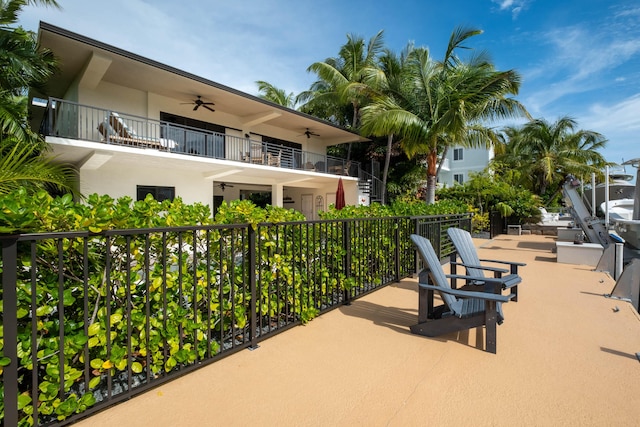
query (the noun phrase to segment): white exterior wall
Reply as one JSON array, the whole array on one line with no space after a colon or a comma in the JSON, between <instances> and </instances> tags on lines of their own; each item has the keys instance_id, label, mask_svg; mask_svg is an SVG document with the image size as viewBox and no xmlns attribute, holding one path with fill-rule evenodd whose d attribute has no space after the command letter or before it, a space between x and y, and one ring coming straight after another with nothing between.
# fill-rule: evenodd
<instances>
[{"instance_id":1,"label":"white exterior wall","mask_svg":"<svg viewBox=\"0 0 640 427\"><path fill-rule=\"evenodd\" d=\"M228 114L218 109L213 113L205 109L193 113L191 104L182 105L181 102L188 102L188 100L179 100L114 84L109 82L102 81L94 88L81 87L78 91L77 97L78 103L117 111L125 111L129 114L159 121L161 111L195 119L219 125L228 128L226 133L234 136L243 137L246 133L251 134L251 139L258 141L262 140L259 135L266 135L301 144L301 150L319 154L326 154L326 144L310 140L299 133L289 131L264 123L246 127L241 117ZM72 86L74 92L69 94L75 95L76 86ZM76 96L68 98L75 100Z\"/></svg>"},{"instance_id":2,"label":"white exterior wall","mask_svg":"<svg viewBox=\"0 0 640 427\"><path fill-rule=\"evenodd\" d=\"M81 193L86 196L94 193L101 194L107 194L114 198L129 196L136 201L138 185L175 187L175 197L180 197L185 203L190 204L198 202L211 207L214 195L223 196L225 201L229 202L240 198L240 190L276 191L269 186L259 186L247 184L235 184L231 187L226 187L224 191L211 180L203 179L201 172L191 172L183 170L169 170L162 168L140 164L134 168L129 165L123 166L115 162L107 162L98 169L80 168ZM303 195L311 195L314 209L327 210L330 204L335 203L337 185L327 185L315 188L284 187L283 193L288 202L282 207L302 211L302 205ZM345 180L344 190L346 200L356 200L358 196L358 190L355 181ZM323 197L321 206L317 205L317 196ZM315 215L308 220L317 219Z\"/></svg>"},{"instance_id":3,"label":"white exterior wall","mask_svg":"<svg viewBox=\"0 0 640 427\"><path fill-rule=\"evenodd\" d=\"M488 165L490 161L494 156L493 149L477 148L463 148L463 160L454 160L454 149L462 147L452 147L448 150L446 158L448 161L449 170L442 170L438 177L438 183L444 187L452 186L455 182L454 175L459 174L463 175L463 182L468 182L470 173L478 173L483 171Z\"/></svg>"},{"instance_id":4,"label":"white exterior wall","mask_svg":"<svg viewBox=\"0 0 640 427\"><path fill-rule=\"evenodd\" d=\"M160 186L175 187L175 195L182 198L184 202L189 204L199 202L211 206L213 193L213 186L211 181L203 179L199 173L178 172L141 165L135 168L128 168L120 167L116 162L108 162L97 170L80 170L81 194L88 195L94 193L107 194L115 198L126 196L136 199L137 191L137 185ZM234 188L229 188L224 191L230 194ZM110 177L105 180L105 176Z\"/></svg>"}]
</instances>

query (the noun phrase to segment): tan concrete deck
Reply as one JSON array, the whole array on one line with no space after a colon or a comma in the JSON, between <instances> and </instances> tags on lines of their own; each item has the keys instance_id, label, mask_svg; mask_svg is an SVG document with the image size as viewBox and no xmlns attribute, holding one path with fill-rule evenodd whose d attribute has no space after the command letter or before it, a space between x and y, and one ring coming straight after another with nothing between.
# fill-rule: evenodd
<instances>
[{"instance_id":1,"label":"tan concrete deck","mask_svg":"<svg viewBox=\"0 0 640 427\"><path fill-rule=\"evenodd\" d=\"M521 269L520 301L504 305L506 321L498 328L497 355L483 351L483 334L476 338L476 330L433 339L412 335L407 328L417 321L417 282L413 278L375 292L353 303L261 343L259 350L241 352L109 409L79 423L83 426L460 426L511 426L528 425L581 426L638 425L640 417L640 365L634 353L640 352L640 318L629 304L602 297L611 291L615 282L607 274L593 271L588 266L557 264L552 250L555 240L552 236L502 236L490 241L479 241L481 257L522 261L529 265Z\"/></svg>"}]
</instances>

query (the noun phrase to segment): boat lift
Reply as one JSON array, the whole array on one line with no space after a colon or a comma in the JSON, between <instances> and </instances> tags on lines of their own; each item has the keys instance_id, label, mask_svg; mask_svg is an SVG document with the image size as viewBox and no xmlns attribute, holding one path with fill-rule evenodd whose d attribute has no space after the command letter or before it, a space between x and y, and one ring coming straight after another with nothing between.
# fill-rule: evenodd
<instances>
[{"instance_id":1,"label":"boat lift","mask_svg":"<svg viewBox=\"0 0 640 427\"><path fill-rule=\"evenodd\" d=\"M602 220L591 215L584 203L582 197L577 190L581 185L580 181L570 174L563 185L562 192L565 206L573 218L576 226L581 228L590 243L598 243L602 245L605 250L614 242Z\"/></svg>"}]
</instances>

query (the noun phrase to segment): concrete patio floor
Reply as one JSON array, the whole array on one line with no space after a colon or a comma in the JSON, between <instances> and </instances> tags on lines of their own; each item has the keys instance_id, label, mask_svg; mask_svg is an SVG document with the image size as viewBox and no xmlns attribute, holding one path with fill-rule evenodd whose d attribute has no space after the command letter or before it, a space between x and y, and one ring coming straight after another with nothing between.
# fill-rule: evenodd
<instances>
[{"instance_id":1,"label":"concrete patio floor","mask_svg":"<svg viewBox=\"0 0 640 427\"><path fill-rule=\"evenodd\" d=\"M498 329L497 354L485 353L482 329L430 339L411 334L408 327L417 322L417 279L407 279L363 297L357 301L262 342L258 350L242 351L77 423L81 426L463 426L559 425L564 426L638 425L640 414L640 365L634 353L640 352L640 318L629 303L603 298L616 284L612 278L587 266L555 263L554 237L537 235L517 236L502 235L492 240L477 241L481 257L527 262L520 271L523 281L519 289L519 302L504 305L505 321Z\"/></svg>"}]
</instances>

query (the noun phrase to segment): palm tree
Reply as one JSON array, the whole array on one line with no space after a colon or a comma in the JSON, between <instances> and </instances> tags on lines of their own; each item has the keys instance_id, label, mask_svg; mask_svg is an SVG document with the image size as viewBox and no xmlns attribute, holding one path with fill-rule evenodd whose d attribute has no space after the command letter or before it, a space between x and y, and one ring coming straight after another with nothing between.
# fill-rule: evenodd
<instances>
[{"instance_id":1,"label":"palm tree","mask_svg":"<svg viewBox=\"0 0 640 427\"><path fill-rule=\"evenodd\" d=\"M459 28L452 33L443 61L434 61L426 48L415 48L410 52L402 73L402 82L398 85L400 91L392 96L377 97L373 103L363 108L363 131L375 135L386 135L393 133L400 136L402 147L408 156L426 155L427 165L427 203L433 203L435 197L436 179L447 148L452 145L474 146L489 145L496 141L496 135L492 130L483 125L485 121L528 114L523 106L515 100L506 96L517 94L520 83L520 75L512 70L497 72L485 53L481 53L464 62L456 54L457 50L467 48L462 44L471 37L482 33L478 30Z\"/></svg>"},{"instance_id":2,"label":"palm tree","mask_svg":"<svg viewBox=\"0 0 640 427\"><path fill-rule=\"evenodd\" d=\"M10 0L0 2L0 67L2 71L0 75L0 193L7 193L19 187L27 187L28 189L45 188L52 190L76 192L75 172L69 167L52 163L51 159L45 156L46 145L39 135L30 129L27 119L28 96L26 96L29 88L42 86L56 69L56 63L51 51L38 49L36 34L15 26L19 12L27 5L38 5L59 7L55 0Z\"/></svg>"},{"instance_id":3,"label":"palm tree","mask_svg":"<svg viewBox=\"0 0 640 427\"><path fill-rule=\"evenodd\" d=\"M278 88L270 83L260 80L255 82L258 86L259 95L257 96L260 98L294 110L297 103L297 98L293 92L288 93L283 89Z\"/></svg>"},{"instance_id":4,"label":"palm tree","mask_svg":"<svg viewBox=\"0 0 640 427\"><path fill-rule=\"evenodd\" d=\"M504 168L518 168L521 173L525 186L537 194L546 198L549 203L558 193L567 175L571 174L577 176L589 175L593 172L601 174L603 168L608 164L601 153L596 150L603 149L607 141L600 133L587 130L577 130L577 122L572 118L565 116L552 123L542 119L531 120L521 127L509 127L504 130L504 143L500 146L494 162Z\"/></svg>"},{"instance_id":5,"label":"palm tree","mask_svg":"<svg viewBox=\"0 0 640 427\"><path fill-rule=\"evenodd\" d=\"M37 137L29 128L26 122L26 104L20 100L25 95L29 87L37 87L43 84L56 70L55 59L50 51L39 49L35 33L25 30L20 27L13 27L17 21L19 12L27 5L39 5L59 7L55 0L11 0L0 3L0 67L3 71L0 75L0 132L3 137L14 136L21 140L35 141Z\"/></svg>"},{"instance_id":6,"label":"palm tree","mask_svg":"<svg viewBox=\"0 0 640 427\"><path fill-rule=\"evenodd\" d=\"M71 167L52 163L45 157L41 147L36 145L19 141L14 138L0 140L0 194L6 194L23 187L29 191L41 188L51 191L71 192L76 193L76 177L75 170Z\"/></svg>"},{"instance_id":7,"label":"palm tree","mask_svg":"<svg viewBox=\"0 0 640 427\"><path fill-rule=\"evenodd\" d=\"M348 105L351 109L351 120L349 127L354 131L358 130L360 111L361 107L368 102L368 92L366 82L366 74L369 69L376 66L377 57L383 47L383 31L379 31L366 45L363 39L351 34L347 34L347 43L342 46L337 57L329 58L322 62L316 62L310 65L307 70L318 74L319 80L313 84L310 90L300 94L300 100L305 103L304 110L310 110L331 111L326 106L333 106L333 111L340 111L343 106ZM351 145L350 143L346 159L350 159ZM336 117L321 117L323 118L335 121Z\"/></svg>"},{"instance_id":8,"label":"palm tree","mask_svg":"<svg viewBox=\"0 0 640 427\"><path fill-rule=\"evenodd\" d=\"M364 72L365 76L365 86L371 98L393 97L400 92L400 87L402 83L402 74L407 59L414 46L410 41L399 55L389 49L384 49L375 66L367 68ZM390 165L393 148L394 134L390 133L386 135L387 141L385 152L385 157L382 180L382 196L383 204L386 199L388 174ZM374 135L377 136L385 136L383 135Z\"/></svg>"}]
</instances>

